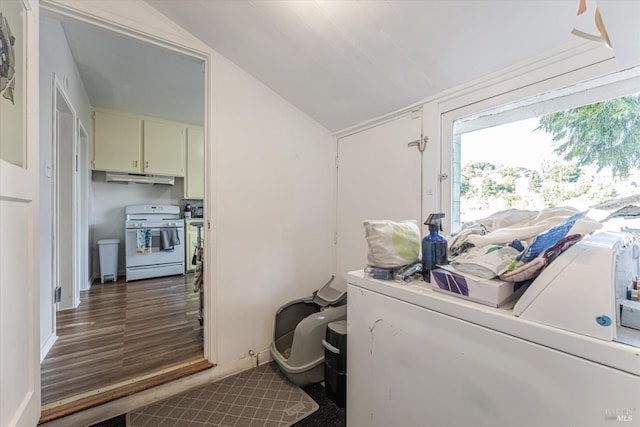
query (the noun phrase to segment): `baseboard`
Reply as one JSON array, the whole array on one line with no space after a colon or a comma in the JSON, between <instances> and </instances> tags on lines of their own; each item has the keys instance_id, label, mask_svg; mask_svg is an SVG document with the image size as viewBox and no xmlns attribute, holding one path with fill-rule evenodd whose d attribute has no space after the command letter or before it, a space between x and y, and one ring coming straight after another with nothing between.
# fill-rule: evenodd
<instances>
[{"instance_id":1,"label":"baseboard","mask_svg":"<svg viewBox=\"0 0 640 427\"><path fill-rule=\"evenodd\" d=\"M270 350L268 349L260 352L259 351L258 358L258 364L261 365L268 363L272 361L273 361Z\"/></svg>"},{"instance_id":2,"label":"baseboard","mask_svg":"<svg viewBox=\"0 0 640 427\"><path fill-rule=\"evenodd\" d=\"M53 346L56 341L58 337L55 333L53 333L49 335L49 336L41 347L40 354L40 362L41 364Z\"/></svg>"},{"instance_id":3,"label":"baseboard","mask_svg":"<svg viewBox=\"0 0 640 427\"><path fill-rule=\"evenodd\" d=\"M81 286L80 290L83 291L89 290L94 280L94 276L91 276L87 282L82 286Z\"/></svg>"},{"instance_id":4,"label":"baseboard","mask_svg":"<svg viewBox=\"0 0 640 427\"><path fill-rule=\"evenodd\" d=\"M100 276L95 274L90 277L89 286L89 290L96 282L97 280L97 283L100 283Z\"/></svg>"}]
</instances>

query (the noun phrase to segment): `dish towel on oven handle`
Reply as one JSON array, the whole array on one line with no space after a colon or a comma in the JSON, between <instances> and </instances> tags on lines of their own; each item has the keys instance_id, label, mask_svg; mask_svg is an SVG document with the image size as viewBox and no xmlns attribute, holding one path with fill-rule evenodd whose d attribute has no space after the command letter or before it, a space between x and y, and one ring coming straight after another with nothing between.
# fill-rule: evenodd
<instances>
[{"instance_id":1,"label":"dish towel on oven handle","mask_svg":"<svg viewBox=\"0 0 640 427\"><path fill-rule=\"evenodd\" d=\"M173 251L176 246L180 245L180 242L177 228L164 228L160 230L160 249L163 251Z\"/></svg>"},{"instance_id":2,"label":"dish towel on oven handle","mask_svg":"<svg viewBox=\"0 0 640 427\"><path fill-rule=\"evenodd\" d=\"M136 229L136 254L152 254L152 248L151 244L152 240L152 233L151 229Z\"/></svg>"}]
</instances>

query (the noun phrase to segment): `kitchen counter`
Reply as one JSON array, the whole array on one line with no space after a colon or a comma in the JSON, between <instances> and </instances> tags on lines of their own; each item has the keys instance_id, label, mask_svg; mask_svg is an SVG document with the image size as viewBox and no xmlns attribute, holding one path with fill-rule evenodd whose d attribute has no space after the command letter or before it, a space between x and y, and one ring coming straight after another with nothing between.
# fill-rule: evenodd
<instances>
[{"instance_id":1,"label":"kitchen counter","mask_svg":"<svg viewBox=\"0 0 640 427\"><path fill-rule=\"evenodd\" d=\"M185 226L190 225L192 225L197 226L199 222L201 226L204 222L204 218L200 218L202 217L198 218L184 218L185 224Z\"/></svg>"}]
</instances>

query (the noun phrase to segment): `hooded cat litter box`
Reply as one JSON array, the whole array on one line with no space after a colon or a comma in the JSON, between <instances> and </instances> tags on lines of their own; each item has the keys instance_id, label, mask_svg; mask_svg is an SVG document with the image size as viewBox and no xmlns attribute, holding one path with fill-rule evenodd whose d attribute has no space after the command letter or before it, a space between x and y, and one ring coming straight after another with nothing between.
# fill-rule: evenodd
<instances>
[{"instance_id":1,"label":"hooded cat litter box","mask_svg":"<svg viewBox=\"0 0 640 427\"><path fill-rule=\"evenodd\" d=\"M346 320L347 309L346 300L346 291L339 291L329 286L334 279L333 275L328 283L308 298L291 301L280 308L276 311L274 341L271 345L270 350L272 357L282 371L292 383L302 386L320 382L324 379L324 350L322 343L328 323L339 320Z\"/></svg>"}]
</instances>

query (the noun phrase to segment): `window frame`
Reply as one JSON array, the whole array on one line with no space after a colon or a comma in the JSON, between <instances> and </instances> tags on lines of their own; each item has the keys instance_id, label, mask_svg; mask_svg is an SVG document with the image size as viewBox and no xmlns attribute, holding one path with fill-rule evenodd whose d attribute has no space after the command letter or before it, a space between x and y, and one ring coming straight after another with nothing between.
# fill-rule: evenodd
<instances>
[{"instance_id":1,"label":"window frame","mask_svg":"<svg viewBox=\"0 0 640 427\"><path fill-rule=\"evenodd\" d=\"M444 231L449 233L460 228L460 138L455 135L462 130L466 132L491 126L531 117L530 111L535 109L535 115L540 116L553 111L557 111L629 94L628 89L632 85L637 93L640 89L640 66L630 67L622 70L617 67L614 60L603 60L567 71L553 67L555 74L549 77L536 80L535 73L530 73L528 77L534 81L519 78L517 87L510 90L498 93L505 82L508 86L509 80L495 86L492 95L490 86L474 93L461 95L439 104L441 145L440 174L440 205L445 215ZM584 100L576 104L578 98Z\"/></svg>"}]
</instances>

